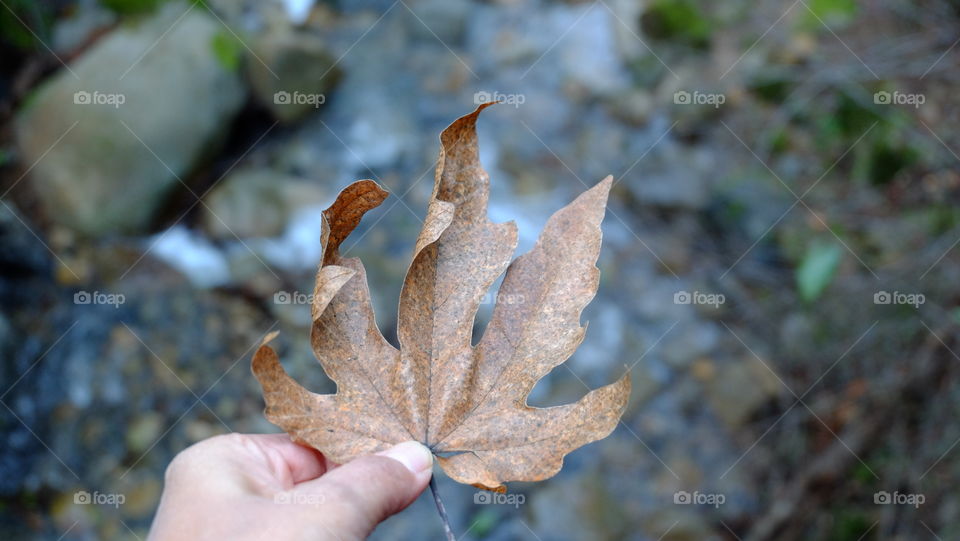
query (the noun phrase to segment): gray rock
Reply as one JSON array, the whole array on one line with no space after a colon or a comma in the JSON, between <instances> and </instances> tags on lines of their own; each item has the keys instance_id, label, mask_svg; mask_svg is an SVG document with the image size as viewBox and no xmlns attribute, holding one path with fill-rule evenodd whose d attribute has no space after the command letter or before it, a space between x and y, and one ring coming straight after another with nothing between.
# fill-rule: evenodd
<instances>
[{"instance_id":1,"label":"gray rock","mask_svg":"<svg viewBox=\"0 0 960 541\"><path fill-rule=\"evenodd\" d=\"M611 99L610 107L613 115L631 124L638 125L644 124L657 105L652 96L648 91L641 89L633 88L628 91L618 94Z\"/></svg>"},{"instance_id":2,"label":"gray rock","mask_svg":"<svg viewBox=\"0 0 960 541\"><path fill-rule=\"evenodd\" d=\"M73 13L68 17L57 22L53 30L52 41L52 48L59 54L68 54L80 48L97 32L115 23L117 18L115 13L93 2L87 1L76 2Z\"/></svg>"},{"instance_id":3,"label":"gray rock","mask_svg":"<svg viewBox=\"0 0 960 541\"><path fill-rule=\"evenodd\" d=\"M661 340L661 355L666 362L675 367L683 367L687 366L699 357L708 353L715 349L719 341L720 333L717 326L709 323L694 322L682 322Z\"/></svg>"},{"instance_id":4,"label":"gray rock","mask_svg":"<svg viewBox=\"0 0 960 541\"><path fill-rule=\"evenodd\" d=\"M706 383L706 395L709 402L717 416L732 428L740 427L756 409L781 391L782 385L774 374L760 361L750 355L743 360L719 367L716 376Z\"/></svg>"},{"instance_id":5,"label":"gray rock","mask_svg":"<svg viewBox=\"0 0 960 541\"><path fill-rule=\"evenodd\" d=\"M552 86L562 83L571 83L597 95L609 95L628 87L628 81L613 31L619 24L608 10L584 4L572 5L552 5L548 8L536 9L534 4L517 4L508 9L487 8L475 10L469 24L467 42L472 59L480 70L503 73L514 68L522 80L528 75L540 78ZM509 88L502 88L501 92L510 93Z\"/></svg>"},{"instance_id":6,"label":"gray rock","mask_svg":"<svg viewBox=\"0 0 960 541\"><path fill-rule=\"evenodd\" d=\"M302 207L320 205L328 201L327 191L320 187L319 183L288 176L268 168L248 168L235 171L213 188L205 198L202 218L206 232L212 237L218 239L227 239L276 236L281 234L292 215Z\"/></svg>"},{"instance_id":7,"label":"gray rock","mask_svg":"<svg viewBox=\"0 0 960 541\"><path fill-rule=\"evenodd\" d=\"M716 162L713 155L708 151L687 149L676 143L665 138L644 160L643 167L640 171L635 170L625 181L638 200L647 205L694 210L703 209L710 201L710 179L715 173Z\"/></svg>"},{"instance_id":8,"label":"gray rock","mask_svg":"<svg viewBox=\"0 0 960 541\"><path fill-rule=\"evenodd\" d=\"M214 49L227 30L201 8L186 9L182 3L170 3L153 16L119 28L91 47L82 57L42 86L16 119L16 135L23 163L34 165L30 176L49 218L92 236L112 232L132 232L144 229L170 191L210 149L243 103L245 93L240 78L224 63L223 52Z\"/></svg>"},{"instance_id":9,"label":"gray rock","mask_svg":"<svg viewBox=\"0 0 960 541\"><path fill-rule=\"evenodd\" d=\"M463 39L467 18L468 20L472 6L471 0L422 0L407 4L411 11L405 11L408 18L407 23L415 37L428 41L434 41L438 40L447 46L454 47Z\"/></svg>"},{"instance_id":10,"label":"gray rock","mask_svg":"<svg viewBox=\"0 0 960 541\"><path fill-rule=\"evenodd\" d=\"M346 144L350 150L347 160L356 171L389 166L414 149L417 141L411 134L415 131L409 113L399 110L397 106L391 103L391 97L385 95L381 92L371 92L357 100L370 98L363 103L369 104L350 123L346 135Z\"/></svg>"},{"instance_id":11,"label":"gray rock","mask_svg":"<svg viewBox=\"0 0 960 541\"><path fill-rule=\"evenodd\" d=\"M665 541L701 541L716 540L720 538L711 529L706 517L698 513L694 506L673 506L668 508L659 509L646 518L643 524L643 529L650 539L655 539Z\"/></svg>"},{"instance_id":12,"label":"gray rock","mask_svg":"<svg viewBox=\"0 0 960 541\"><path fill-rule=\"evenodd\" d=\"M246 59L246 73L254 95L260 103L266 107L276 119L287 123L296 121L311 113L318 111L326 102L326 98L339 78L340 72L322 40L311 34L294 30L288 26L276 26L252 41L252 51Z\"/></svg>"}]
</instances>

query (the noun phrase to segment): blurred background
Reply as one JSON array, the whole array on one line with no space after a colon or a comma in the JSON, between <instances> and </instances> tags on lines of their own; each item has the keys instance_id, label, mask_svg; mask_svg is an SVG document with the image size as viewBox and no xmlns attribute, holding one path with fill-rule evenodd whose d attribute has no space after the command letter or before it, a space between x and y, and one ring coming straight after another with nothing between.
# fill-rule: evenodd
<instances>
[{"instance_id":1,"label":"blurred background","mask_svg":"<svg viewBox=\"0 0 960 541\"><path fill-rule=\"evenodd\" d=\"M187 445L219 433L277 431L262 416L263 401L249 367L252 349L268 331L280 330L281 357L295 377L317 393L334 391L309 351L309 295L319 255L320 212L341 188L359 178L374 178L392 192L384 205L370 213L343 249L366 264L381 329L394 344L398 292L431 191L440 130L484 100L505 101L480 117L481 157L492 178L491 217L520 224L520 254L530 248L549 215L609 173L616 179L604 228L600 292L584 314L590 332L579 351L538 385L529 402L540 406L569 402L631 369L634 390L624 420L610 437L570 454L560 475L540 483L512 485L513 505L475 501L475 489L438 478L454 527L463 539L822 539L826 540L953 539L960 537L959 442L960 206L959 6L948 0L787 0L775 2L664 0L392 0L327 1L0 0L0 435L0 537L7 539L144 539L154 512L168 461ZM426 495L377 530L375 539L441 538L440 521ZM477 317L477 337L492 312L488 302Z\"/></svg>"}]
</instances>

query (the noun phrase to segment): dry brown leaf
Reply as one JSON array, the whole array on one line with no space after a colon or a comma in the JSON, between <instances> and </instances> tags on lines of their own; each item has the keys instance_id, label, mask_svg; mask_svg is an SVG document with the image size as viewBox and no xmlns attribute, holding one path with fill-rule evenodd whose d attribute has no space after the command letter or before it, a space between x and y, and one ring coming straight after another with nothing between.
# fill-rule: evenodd
<instances>
[{"instance_id":1,"label":"dry brown leaf","mask_svg":"<svg viewBox=\"0 0 960 541\"><path fill-rule=\"evenodd\" d=\"M557 474L567 453L611 433L623 412L630 392L629 373L614 383L591 392L574 404L545 408L530 407L525 402L535 383L572 354L585 336L579 315L598 289L599 271L595 266L601 243L600 225L613 178L609 176L550 218L534 249L510 263L518 239L515 223L494 224L488 218L489 175L480 166L475 123L485 103L444 130L432 199L400 294L398 333L400 351L385 341L375 322L364 269L359 259L342 257L337 249L367 211L379 205L388 194L371 180L361 180L344 189L324 215L323 260L316 279L311 340L316 355L327 374L338 385L336 394L318 395L303 388L285 373L267 338L255 354L252 368L264 391L267 418L288 432L295 441L314 447L338 463L412 439L431 448L445 472L456 481L501 491L507 481L538 481ZM474 318L483 296L501 273L506 273L490 323L478 345L471 346Z\"/></svg>"}]
</instances>

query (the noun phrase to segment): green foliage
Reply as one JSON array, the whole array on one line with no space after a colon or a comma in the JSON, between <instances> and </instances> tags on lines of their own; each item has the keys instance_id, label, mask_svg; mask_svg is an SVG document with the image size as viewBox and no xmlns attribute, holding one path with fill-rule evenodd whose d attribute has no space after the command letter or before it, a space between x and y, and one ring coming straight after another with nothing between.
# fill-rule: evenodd
<instances>
[{"instance_id":1,"label":"green foliage","mask_svg":"<svg viewBox=\"0 0 960 541\"><path fill-rule=\"evenodd\" d=\"M928 234L932 236L938 236L948 233L960 225L960 209L955 205L948 202L937 202L916 210L919 214L917 217Z\"/></svg>"},{"instance_id":2,"label":"green foliage","mask_svg":"<svg viewBox=\"0 0 960 541\"><path fill-rule=\"evenodd\" d=\"M791 82L781 78L771 77L765 77L752 82L749 87L750 91L761 100L773 104L779 104L783 102L793 89L795 85Z\"/></svg>"},{"instance_id":3,"label":"green foliage","mask_svg":"<svg viewBox=\"0 0 960 541\"><path fill-rule=\"evenodd\" d=\"M778 154L784 152L790 148L790 135L786 129L781 129L771 136L770 148L773 153Z\"/></svg>"},{"instance_id":4,"label":"green foliage","mask_svg":"<svg viewBox=\"0 0 960 541\"><path fill-rule=\"evenodd\" d=\"M4 8L0 9L0 40L19 49L32 49L40 46L40 39L45 39L54 18L53 8L47 3L28 0L8 0Z\"/></svg>"},{"instance_id":5,"label":"green foliage","mask_svg":"<svg viewBox=\"0 0 960 541\"><path fill-rule=\"evenodd\" d=\"M804 9L804 16L801 24L804 29L823 29L823 23L835 30L849 24L854 19L857 9L856 0L809 0L805 3L810 9Z\"/></svg>"},{"instance_id":6,"label":"green foliage","mask_svg":"<svg viewBox=\"0 0 960 541\"><path fill-rule=\"evenodd\" d=\"M101 0L100 3L105 7L120 15L134 15L148 13L154 10L166 0Z\"/></svg>"},{"instance_id":7,"label":"green foliage","mask_svg":"<svg viewBox=\"0 0 960 541\"><path fill-rule=\"evenodd\" d=\"M224 30L215 34L211 42L211 45L214 55L223 67L230 71L235 71L239 68L242 57L242 51L243 45L234 35Z\"/></svg>"},{"instance_id":8,"label":"green foliage","mask_svg":"<svg viewBox=\"0 0 960 541\"><path fill-rule=\"evenodd\" d=\"M823 157L824 167L829 166L844 153L853 148L848 160L854 161L846 177L876 185L882 185L893 179L897 173L922 161L923 154L913 145L909 127L911 122L907 114L897 108L886 106L878 106L858 100L844 93L837 96L834 106L815 115L800 114L794 119L799 126L805 126L812 132L818 153Z\"/></svg>"},{"instance_id":9,"label":"green foliage","mask_svg":"<svg viewBox=\"0 0 960 541\"><path fill-rule=\"evenodd\" d=\"M481 539L489 535L500 521L499 513L489 506L480 510L474 517L470 529L474 536Z\"/></svg>"},{"instance_id":10,"label":"green foliage","mask_svg":"<svg viewBox=\"0 0 960 541\"><path fill-rule=\"evenodd\" d=\"M833 531L829 538L838 541L857 541L862 540L874 523L866 516L860 512L846 509L837 510L833 526Z\"/></svg>"},{"instance_id":11,"label":"green foliage","mask_svg":"<svg viewBox=\"0 0 960 541\"><path fill-rule=\"evenodd\" d=\"M841 248L838 244L813 241L809 246L796 271L796 281L800 296L804 301L809 302L816 300L833 280L840 263L842 252Z\"/></svg>"},{"instance_id":12,"label":"green foliage","mask_svg":"<svg viewBox=\"0 0 960 541\"><path fill-rule=\"evenodd\" d=\"M858 138L875 123L887 120L885 116L879 114L877 110L866 106L859 101L845 93L840 96L834 113L830 118L833 123L837 133L844 137Z\"/></svg>"},{"instance_id":13,"label":"green foliage","mask_svg":"<svg viewBox=\"0 0 960 541\"><path fill-rule=\"evenodd\" d=\"M654 0L641 17L641 26L645 33L656 39L669 40L683 43L698 49L706 49L709 44L711 33L711 23L697 3L686 0Z\"/></svg>"},{"instance_id":14,"label":"green foliage","mask_svg":"<svg viewBox=\"0 0 960 541\"><path fill-rule=\"evenodd\" d=\"M853 478L861 483L871 483L876 480L873 471L866 464L862 463L858 463L855 467L853 471Z\"/></svg>"},{"instance_id":15,"label":"green foliage","mask_svg":"<svg viewBox=\"0 0 960 541\"><path fill-rule=\"evenodd\" d=\"M872 145L867 175L871 183L878 185L886 184L901 170L917 162L920 157L919 151L909 146L897 145L887 139L881 139Z\"/></svg>"}]
</instances>

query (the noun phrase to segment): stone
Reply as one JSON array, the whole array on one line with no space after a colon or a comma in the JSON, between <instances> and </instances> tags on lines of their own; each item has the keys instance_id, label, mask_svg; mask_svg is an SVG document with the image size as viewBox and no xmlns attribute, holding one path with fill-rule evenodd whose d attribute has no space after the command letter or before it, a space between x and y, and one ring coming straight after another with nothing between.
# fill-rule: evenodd
<instances>
[{"instance_id":1,"label":"stone","mask_svg":"<svg viewBox=\"0 0 960 541\"><path fill-rule=\"evenodd\" d=\"M285 123L291 123L319 110L326 102L327 94L333 89L341 73L335 64L336 60L328 51L324 42L313 34L294 30L288 26L277 26L267 30L251 42L251 51L246 59L246 75L256 99L278 120Z\"/></svg>"},{"instance_id":2,"label":"stone","mask_svg":"<svg viewBox=\"0 0 960 541\"><path fill-rule=\"evenodd\" d=\"M289 176L267 168L247 168L235 171L213 188L204 199L203 218L204 229L214 239L227 239L277 236L281 234L292 215L301 208L320 205L328 202L327 190L312 181Z\"/></svg>"},{"instance_id":3,"label":"stone","mask_svg":"<svg viewBox=\"0 0 960 541\"><path fill-rule=\"evenodd\" d=\"M89 48L81 57L41 86L15 118L15 132L22 163L32 165L29 178L49 218L90 236L112 233L134 233L146 229L164 200L197 163L208 154L244 102L245 91L240 78L215 51L215 41L228 30L202 9L173 1L154 15L117 28Z\"/></svg>"},{"instance_id":4,"label":"stone","mask_svg":"<svg viewBox=\"0 0 960 541\"><path fill-rule=\"evenodd\" d=\"M649 538L665 541L699 541L709 539L714 539L712 529L705 516L698 513L694 506L672 506L672 508L659 509L647 517L643 522L643 529Z\"/></svg>"},{"instance_id":5,"label":"stone","mask_svg":"<svg viewBox=\"0 0 960 541\"><path fill-rule=\"evenodd\" d=\"M641 177L635 172L625 182L637 199L645 205L673 209L701 210L709 204L711 195L710 188L710 179L715 173L717 160L709 150L698 149L690 150L666 137L644 160Z\"/></svg>"},{"instance_id":6,"label":"stone","mask_svg":"<svg viewBox=\"0 0 960 541\"><path fill-rule=\"evenodd\" d=\"M135 453L142 453L154 445L164 428L164 419L160 414L153 412L146 412L135 419L128 425L125 437L128 449Z\"/></svg>"},{"instance_id":7,"label":"stone","mask_svg":"<svg viewBox=\"0 0 960 541\"><path fill-rule=\"evenodd\" d=\"M478 9L472 13L467 34L467 46L477 70L504 73L511 69L519 69L520 78L531 77L558 86L566 84L585 90L589 94L603 96L616 94L629 86L614 31L619 24L608 9L595 9L587 4L571 5L553 4L545 8L534 8L532 4L521 4L510 10Z\"/></svg>"},{"instance_id":8,"label":"stone","mask_svg":"<svg viewBox=\"0 0 960 541\"><path fill-rule=\"evenodd\" d=\"M160 499L162 488L160 480L156 477L144 477L129 484L122 492L126 498L121 508L123 515L132 519L141 519L148 518L155 512Z\"/></svg>"},{"instance_id":9,"label":"stone","mask_svg":"<svg viewBox=\"0 0 960 541\"><path fill-rule=\"evenodd\" d=\"M715 414L732 429L742 426L758 408L771 399L782 389L782 385L772 372L761 361L750 355L742 360L717 367L716 376L705 382L706 396Z\"/></svg>"},{"instance_id":10,"label":"stone","mask_svg":"<svg viewBox=\"0 0 960 541\"><path fill-rule=\"evenodd\" d=\"M642 89L634 88L626 92L621 93L613 97L610 101L610 108L613 115L633 125L641 125L646 123L649 117L655 110L656 105L652 95L647 91Z\"/></svg>"},{"instance_id":11,"label":"stone","mask_svg":"<svg viewBox=\"0 0 960 541\"><path fill-rule=\"evenodd\" d=\"M719 342L720 334L718 327L710 323L702 322L685 322L679 324L663 338L660 344L660 353L665 362L675 367L686 367L700 357L714 350Z\"/></svg>"},{"instance_id":12,"label":"stone","mask_svg":"<svg viewBox=\"0 0 960 541\"><path fill-rule=\"evenodd\" d=\"M59 55L68 55L81 48L99 32L115 23L117 18L115 13L93 2L78 2L70 15L58 21L53 29L52 42L52 48Z\"/></svg>"},{"instance_id":13,"label":"stone","mask_svg":"<svg viewBox=\"0 0 960 541\"><path fill-rule=\"evenodd\" d=\"M405 14L408 18L407 23L412 34L416 37L425 41L455 47L462 41L467 21L474 6L470 0L427 0L412 3Z\"/></svg>"}]
</instances>

